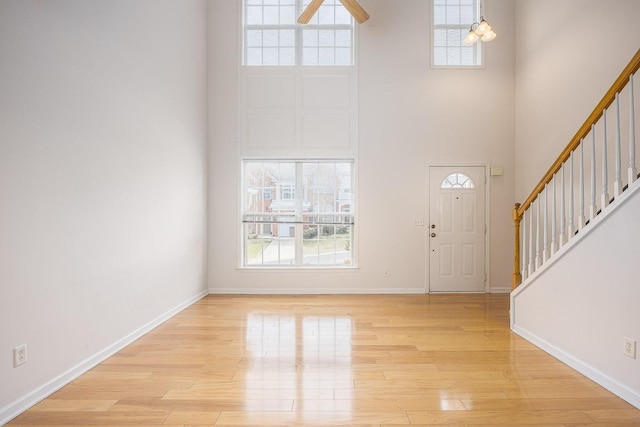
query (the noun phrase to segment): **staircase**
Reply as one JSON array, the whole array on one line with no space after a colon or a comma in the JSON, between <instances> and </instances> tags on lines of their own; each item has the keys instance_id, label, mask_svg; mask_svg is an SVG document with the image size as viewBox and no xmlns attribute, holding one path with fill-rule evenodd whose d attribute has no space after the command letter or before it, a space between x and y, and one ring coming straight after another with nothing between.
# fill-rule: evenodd
<instances>
[{"instance_id":1,"label":"staircase","mask_svg":"<svg viewBox=\"0 0 640 427\"><path fill-rule=\"evenodd\" d=\"M640 98L640 77L636 76L640 63L640 48L594 110L525 201L514 206L513 217L515 226L514 265L511 300L511 325L513 331L634 405L640 409L640 354L631 354L640 339L640 178L636 164L636 129L640 124L638 103Z\"/></svg>"}]
</instances>

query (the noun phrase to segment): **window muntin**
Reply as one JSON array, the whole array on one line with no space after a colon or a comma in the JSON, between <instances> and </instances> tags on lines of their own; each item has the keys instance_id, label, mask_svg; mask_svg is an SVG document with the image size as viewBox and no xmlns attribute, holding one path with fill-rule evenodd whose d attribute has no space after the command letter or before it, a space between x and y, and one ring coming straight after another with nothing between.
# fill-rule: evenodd
<instances>
[{"instance_id":1,"label":"window muntin","mask_svg":"<svg viewBox=\"0 0 640 427\"><path fill-rule=\"evenodd\" d=\"M475 188L473 181L470 177L465 174L461 173L452 173L445 178L441 184L441 189L454 189L471 188Z\"/></svg>"},{"instance_id":2,"label":"window muntin","mask_svg":"<svg viewBox=\"0 0 640 427\"><path fill-rule=\"evenodd\" d=\"M244 173L242 219L243 258L242 265L248 267L353 267L353 228L354 224L353 205L353 162L349 160L339 161L296 161L246 160L243 165ZM269 193L276 199L265 199L266 188L279 189Z\"/></svg>"},{"instance_id":3,"label":"window muntin","mask_svg":"<svg viewBox=\"0 0 640 427\"><path fill-rule=\"evenodd\" d=\"M464 39L473 23L479 20L479 0L433 0L432 19L433 23L432 42L432 66L437 67L477 67L482 66L481 43L470 45L464 43Z\"/></svg>"},{"instance_id":4,"label":"window muntin","mask_svg":"<svg viewBox=\"0 0 640 427\"><path fill-rule=\"evenodd\" d=\"M325 0L308 25L298 25L296 19L312 0L244 0L244 53L243 64L249 66L353 66L353 54L354 26L352 17L338 0Z\"/></svg>"}]
</instances>

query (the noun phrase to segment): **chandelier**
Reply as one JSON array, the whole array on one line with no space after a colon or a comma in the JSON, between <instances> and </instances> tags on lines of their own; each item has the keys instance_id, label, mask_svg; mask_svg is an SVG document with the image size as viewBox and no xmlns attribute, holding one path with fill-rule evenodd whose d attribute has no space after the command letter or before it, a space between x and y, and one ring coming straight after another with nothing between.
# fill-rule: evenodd
<instances>
[{"instance_id":1,"label":"chandelier","mask_svg":"<svg viewBox=\"0 0 640 427\"><path fill-rule=\"evenodd\" d=\"M492 29L489 23L481 15L480 22L474 22L471 26L469 31L464 40L464 43L468 44L472 44L478 42L478 41L487 42L491 41L495 39L497 35Z\"/></svg>"}]
</instances>

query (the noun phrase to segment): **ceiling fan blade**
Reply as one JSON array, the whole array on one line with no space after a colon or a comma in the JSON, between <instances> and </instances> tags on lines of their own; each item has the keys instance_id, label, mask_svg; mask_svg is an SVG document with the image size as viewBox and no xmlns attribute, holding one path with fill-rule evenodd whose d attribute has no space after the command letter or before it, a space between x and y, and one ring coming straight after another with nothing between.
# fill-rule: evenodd
<instances>
[{"instance_id":1,"label":"ceiling fan blade","mask_svg":"<svg viewBox=\"0 0 640 427\"><path fill-rule=\"evenodd\" d=\"M343 5L349 12L354 18L357 22L361 24L367 21L370 17L368 14L356 0L339 0Z\"/></svg>"},{"instance_id":2,"label":"ceiling fan blade","mask_svg":"<svg viewBox=\"0 0 640 427\"><path fill-rule=\"evenodd\" d=\"M324 0L312 0L311 2L305 9L297 20L298 24L308 24L308 23L319 8L322 4Z\"/></svg>"}]
</instances>

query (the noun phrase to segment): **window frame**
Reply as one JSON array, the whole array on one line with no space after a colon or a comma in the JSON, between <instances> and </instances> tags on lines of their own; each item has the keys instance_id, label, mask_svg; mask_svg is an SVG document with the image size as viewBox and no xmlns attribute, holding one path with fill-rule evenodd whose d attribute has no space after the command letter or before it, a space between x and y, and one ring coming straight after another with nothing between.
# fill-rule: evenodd
<instances>
[{"instance_id":1,"label":"window frame","mask_svg":"<svg viewBox=\"0 0 640 427\"><path fill-rule=\"evenodd\" d=\"M313 158L295 159L280 157L275 158L267 157L251 158L241 158L240 172L241 176L240 183L238 240L239 244L238 265L238 270L287 271L311 270L326 271L330 270L347 271L358 270L357 257L357 222L356 218L357 206L356 159L352 157L328 158ZM285 214L280 216L291 216L293 223L283 221L270 223L277 225L292 225L296 227L294 236L296 252L294 264L249 264L247 256L247 236L244 229L247 222L244 216L261 215L259 212L245 212L245 202L247 194L246 172L246 165L252 162L279 163L293 163L300 166L295 173L296 179L294 191L296 195L301 195L301 199L292 199L296 205L296 211L289 215ZM351 222L336 222L326 225L338 227L341 225L350 226L350 262L345 264L304 264L303 244L305 240L302 226L309 225L325 226L321 220L306 223L302 221L303 212L299 211L298 205L304 202L304 180L301 166L305 164L328 163L351 163L350 178L350 198L347 210L340 213L314 212L315 216L320 217L324 216L351 217ZM272 195L279 194L280 189L274 185ZM340 193L341 187L333 187ZM269 215L263 212L262 215Z\"/></svg>"},{"instance_id":2,"label":"window frame","mask_svg":"<svg viewBox=\"0 0 640 427\"><path fill-rule=\"evenodd\" d=\"M430 65L432 69L485 69L485 50L480 41L475 43L474 47L479 64L467 65L455 65L445 64L443 65L435 63L435 52L436 48L441 46L435 46L435 33L437 29L450 30L463 30L465 31L461 37L461 42L460 46L464 46L464 37L471 27L471 24L435 24L435 12L436 0L431 0L431 16L430 23L431 29L430 34L431 38L430 49L431 53L430 58ZM471 22L475 22L479 21L482 6L481 5L482 0L472 0L475 4L474 12L476 14Z\"/></svg>"},{"instance_id":3,"label":"window frame","mask_svg":"<svg viewBox=\"0 0 640 427\"><path fill-rule=\"evenodd\" d=\"M329 68L333 67L338 68L356 67L356 51L357 27L354 20L350 15L350 24L317 24L313 23L317 18L318 11L309 24L298 24L295 20L293 24L267 24L255 25L246 23L247 19L246 4L248 0L243 0L239 2L240 16L240 26L241 34L239 42L241 51L240 62L240 67L257 68L262 67L279 69L289 67L300 67L309 68L314 67ZM257 65L251 64L247 64L247 50L249 46L246 45L248 31L253 30L290 30L294 31L294 63L285 65L277 64L264 64ZM343 65L334 63L327 65L318 63L309 65L303 64L304 53L304 49L310 46L303 46L304 30L349 30L351 33L350 46L350 63ZM309 2L311 0L291 0L295 2L295 15L296 19L302 12L306 6L305 2ZM334 43L332 47L335 55L335 49L345 46L339 46ZM322 47L318 45L317 48Z\"/></svg>"}]
</instances>

